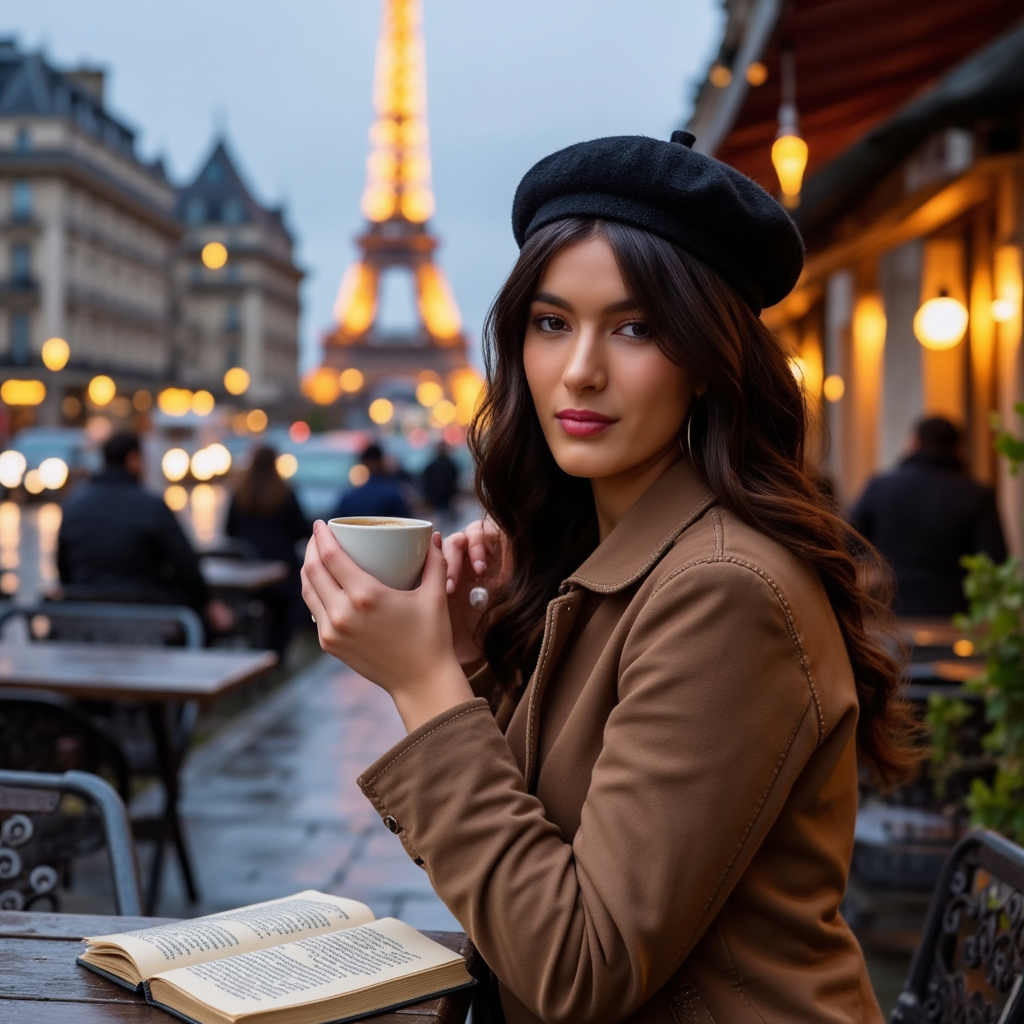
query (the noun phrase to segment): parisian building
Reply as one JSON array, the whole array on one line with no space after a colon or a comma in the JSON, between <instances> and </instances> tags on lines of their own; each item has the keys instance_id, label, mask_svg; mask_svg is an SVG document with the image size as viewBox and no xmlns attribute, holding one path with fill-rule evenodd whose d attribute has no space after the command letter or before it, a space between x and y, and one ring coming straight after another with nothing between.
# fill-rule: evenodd
<instances>
[{"instance_id":1,"label":"parisian building","mask_svg":"<svg viewBox=\"0 0 1024 1024\"><path fill-rule=\"evenodd\" d=\"M203 388L226 398L222 377L229 365L240 365L252 378L247 398L264 401L297 389L298 270L293 263L291 238L279 211L263 208L249 193L220 141L194 182L180 189L169 180L160 161L146 162L136 153L135 132L106 108L103 71L99 69L57 70L39 53L27 53L11 38L0 40L0 382L26 379L43 382L47 397L31 408L7 405L8 428L28 423L77 423L87 413L88 382L102 374L114 380L117 396L106 405L115 417L129 415L167 385ZM225 246L229 257L220 272L202 266L202 246L213 239ZM62 359L43 347L52 337L67 341L66 365L52 370Z\"/></svg>"}]
</instances>

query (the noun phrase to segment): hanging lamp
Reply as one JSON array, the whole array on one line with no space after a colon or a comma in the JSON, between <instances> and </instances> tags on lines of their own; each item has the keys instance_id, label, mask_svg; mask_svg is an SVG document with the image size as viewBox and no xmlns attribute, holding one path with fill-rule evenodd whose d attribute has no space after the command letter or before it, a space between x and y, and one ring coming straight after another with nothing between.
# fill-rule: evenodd
<instances>
[{"instance_id":1,"label":"hanging lamp","mask_svg":"<svg viewBox=\"0 0 1024 1024\"><path fill-rule=\"evenodd\" d=\"M786 47L780 54L781 76L781 103L779 109L779 129L771 151L771 159L779 180L784 205L791 210L799 205L802 180L808 157L808 145L799 133L797 109L795 99L795 66L792 49Z\"/></svg>"}]
</instances>

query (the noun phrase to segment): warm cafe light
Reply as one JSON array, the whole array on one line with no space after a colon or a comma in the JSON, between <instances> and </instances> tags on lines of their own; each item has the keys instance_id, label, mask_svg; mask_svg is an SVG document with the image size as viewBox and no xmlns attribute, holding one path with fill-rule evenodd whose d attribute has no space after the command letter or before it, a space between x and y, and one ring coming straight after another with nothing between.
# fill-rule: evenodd
<instances>
[{"instance_id":1,"label":"warm cafe light","mask_svg":"<svg viewBox=\"0 0 1024 1024\"><path fill-rule=\"evenodd\" d=\"M58 457L50 457L43 460L38 467L39 477L45 489L58 490L67 482L69 471L66 462Z\"/></svg>"},{"instance_id":2,"label":"warm cafe light","mask_svg":"<svg viewBox=\"0 0 1024 1024\"><path fill-rule=\"evenodd\" d=\"M46 398L46 388L42 381L10 379L0 384L0 398L6 405L21 406L34 406L39 404Z\"/></svg>"},{"instance_id":3,"label":"warm cafe light","mask_svg":"<svg viewBox=\"0 0 1024 1024\"><path fill-rule=\"evenodd\" d=\"M41 356L44 366L51 371L58 371L64 368L69 360L70 348L66 340L60 337L51 337L42 344Z\"/></svg>"},{"instance_id":4,"label":"warm cafe light","mask_svg":"<svg viewBox=\"0 0 1024 1024\"><path fill-rule=\"evenodd\" d=\"M777 138L772 146L771 155L772 162L777 174L786 205L791 207L797 205L802 185L802 180L808 159L808 145L795 131L788 131Z\"/></svg>"},{"instance_id":5,"label":"warm cafe light","mask_svg":"<svg viewBox=\"0 0 1024 1024\"><path fill-rule=\"evenodd\" d=\"M103 407L109 404L114 398L116 394L116 384L108 375L97 375L90 380L87 390L89 399L96 406Z\"/></svg>"},{"instance_id":6,"label":"warm cafe light","mask_svg":"<svg viewBox=\"0 0 1024 1024\"><path fill-rule=\"evenodd\" d=\"M13 449L9 449L0 454L0 485L8 489L12 489L20 485L27 467L27 460L21 452Z\"/></svg>"},{"instance_id":7,"label":"warm cafe light","mask_svg":"<svg viewBox=\"0 0 1024 1024\"><path fill-rule=\"evenodd\" d=\"M357 393L363 387L364 381L364 376L362 372L355 368L350 367L342 371L339 376L339 383L342 390L347 393Z\"/></svg>"},{"instance_id":8,"label":"warm cafe light","mask_svg":"<svg viewBox=\"0 0 1024 1024\"><path fill-rule=\"evenodd\" d=\"M214 241L205 244L201 252L201 258L205 267L212 270L221 269L226 263L228 259L228 251L225 245L220 242Z\"/></svg>"},{"instance_id":9,"label":"warm cafe light","mask_svg":"<svg viewBox=\"0 0 1024 1024\"><path fill-rule=\"evenodd\" d=\"M394 414L394 407L392 402L385 398L377 398L370 404L368 412L371 420L376 424L383 425L391 421Z\"/></svg>"},{"instance_id":10,"label":"warm cafe light","mask_svg":"<svg viewBox=\"0 0 1024 1024\"><path fill-rule=\"evenodd\" d=\"M431 380L426 380L417 385L415 393L418 403L427 408L431 408L444 398L444 391L442 386L438 382Z\"/></svg>"},{"instance_id":11,"label":"warm cafe light","mask_svg":"<svg viewBox=\"0 0 1024 1024\"><path fill-rule=\"evenodd\" d=\"M180 417L186 415L192 408L193 393L188 389L172 388L167 388L160 392L157 398L158 407L165 415Z\"/></svg>"},{"instance_id":12,"label":"warm cafe light","mask_svg":"<svg viewBox=\"0 0 1024 1024\"><path fill-rule=\"evenodd\" d=\"M294 454L286 452L278 455L275 464L278 472L281 477L287 479L295 475L298 468L298 460Z\"/></svg>"},{"instance_id":13,"label":"warm cafe light","mask_svg":"<svg viewBox=\"0 0 1024 1024\"><path fill-rule=\"evenodd\" d=\"M845 382L841 375L833 374L826 377L823 383L823 393L826 400L832 403L840 401L843 397L845 393Z\"/></svg>"},{"instance_id":14,"label":"warm cafe light","mask_svg":"<svg viewBox=\"0 0 1024 1024\"><path fill-rule=\"evenodd\" d=\"M181 481L189 471L190 458L187 452L180 448L172 448L165 453L161 462L161 467L166 478L172 482Z\"/></svg>"},{"instance_id":15,"label":"warm cafe light","mask_svg":"<svg viewBox=\"0 0 1024 1024\"><path fill-rule=\"evenodd\" d=\"M237 396L243 394L248 388L251 382L250 375L244 368L235 366L227 370L224 376L223 381L225 389L231 394Z\"/></svg>"},{"instance_id":16,"label":"warm cafe light","mask_svg":"<svg viewBox=\"0 0 1024 1024\"><path fill-rule=\"evenodd\" d=\"M207 390L201 390L194 393L191 398L191 408L194 413L200 416L205 416L212 412L215 406L215 400L213 395Z\"/></svg>"},{"instance_id":17,"label":"warm cafe light","mask_svg":"<svg viewBox=\"0 0 1024 1024\"><path fill-rule=\"evenodd\" d=\"M248 430L253 433L259 433L265 430L268 424L268 416L263 410L258 408L250 411L246 416L245 424Z\"/></svg>"},{"instance_id":18,"label":"warm cafe light","mask_svg":"<svg viewBox=\"0 0 1024 1024\"><path fill-rule=\"evenodd\" d=\"M945 295L940 295L923 303L915 315L913 322L914 333L920 343L926 348L937 351L950 349L958 344L966 332L969 316L966 306L955 298Z\"/></svg>"}]
</instances>

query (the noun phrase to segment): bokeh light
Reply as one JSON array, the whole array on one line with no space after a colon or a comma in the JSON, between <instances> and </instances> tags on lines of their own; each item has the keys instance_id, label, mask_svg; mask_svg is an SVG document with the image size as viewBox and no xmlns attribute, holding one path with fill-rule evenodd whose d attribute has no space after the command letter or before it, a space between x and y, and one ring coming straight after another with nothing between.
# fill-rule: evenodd
<instances>
[{"instance_id":1,"label":"bokeh light","mask_svg":"<svg viewBox=\"0 0 1024 1024\"><path fill-rule=\"evenodd\" d=\"M41 356L44 366L51 371L60 371L66 366L70 355L70 348L66 340L60 337L51 337L44 342L41 351Z\"/></svg>"},{"instance_id":2,"label":"bokeh light","mask_svg":"<svg viewBox=\"0 0 1024 1024\"><path fill-rule=\"evenodd\" d=\"M173 511L178 512L184 510L188 503L188 493L186 489L178 484L172 484L164 490L164 500L166 505Z\"/></svg>"},{"instance_id":3,"label":"bokeh light","mask_svg":"<svg viewBox=\"0 0 1024 1024\"><path fill-rule=\"evenodd\" d=\"M202 416L209 415L213 410L215 406L215 400L213 395L207 390L199 390L192 395L191 402L191 411L197 415Z\"/></svg>"},{"instance_id":4,"label":"bokeh light","mask_svg":"<svg viewBox=\"0 0 1024 1024\"><path fill-rule=\"evenodd\" d=\"M292 423L288 431L290 439L296 443L303 443L310 437L311 431L309 424L304 421L300 420Z\"/></svg>"},{"instance_id":5,"label":"bokeh light","mask_svg":"<svg viewBox=\"0 0 1024 1024\"><path fill-rule=\"evenodd\" d=\"M117 390L115 382L109 376L100 374L92 378L87 389L88 397L93 404L99 407L103 407L109 404L114 399Z\"/></svg>"},{"instance_id":6,"label":"bokeh light","mask_svg":"<svg viewBox=\"0 0 1024 1024\"><path fill-rule=\"evenodd\" d=\"M135 392L132 401L135 409L140 412L145 412L149 410L153 403L153 399L152 394L147 390L141 389Z\"/></svg>"},{"instance_id":7,"label":"bokeh light","mask_svg":"<svg viewBox=\"0 0 1024 1024\"><path fill-rule=\"evenodd\" d=\"M215 442L206 449L209 454L214 475L222 475L227 473L231 469L232 463L232 457L228 448L219 442Z\"/></svg>"},{"instance_id":8,"label":"bokeh light","mask_svg":"<svg viewBox=\"0 0 1024 1024\"><path fill-rule=\"evenodd\" d=\"M370 419L375 423L379 425L384 425L392 420L394 413L394 407L392 402L385 398L377 398L370 404L368 412Z\"/></svg>"},{"instance_id":9,"label":"bokeh light","mask_svg":"<svg viewBox=\"0 0 1024 1024\"><path fill-rule=\"evenodd\" d=\"M66 483L70 471L65 461L58 457L49 457L42 461L38 469L40 481L45 489L58 490Z\"/></svg>"},{"instance_id":10,"label":"bokeh light","mask_svg":"<svg viewBox=\"0 0 1024 1024\"><path fill-rule=\"evenodd\" d=\"M268 415L261 409L252 409L246 416L245 424L248 430L254 433L259 433L265 430L268 425Z\"/></svg>"},{"instance_id":11,"label":"bokeh light","mask_svg":"<svg viewBox=\"0 0 1024 1024\"><path fill-rule=\"evenodd\" d=\"M364 376L361 371L355 368L349 368L342 371L339 377L339 383L342 390L347 393L356 393L363 387L364 381Z\"/></svg>"},{"instance_id":12,"label":"bokeh light","mask_svg":"<svg viewBox=\"0 0 1024 1024\"><path fill-rule=\"evenodd\" d=\"M823 385L823 393L826 400L833 403L840 401L843 397L845 393L845 384L844 380L840 375L832 374L825 378Z\"/></svg>"},{"instance_id":13,"label":"bokeh light","mask_svg":"<svg viewBox=\"0 0 1024 1024\"><path fill-rule=\"evenodd\" d=\"M415 392L417 401L423 406L430 409L443 399L444 395L443 387L437 382L432 380L425 380L418 385Z\"/></svg>"},{"instance_id":14,"label":"bokeh light","mask_svg":"<svg viewBox=\"0 0 1024 1024\"><path fill-rule=\"evenodd\" d=\"M231 394L237 396L246 392L250 385L251 381L250 375L244 368L235 366L227 370L223 379L224 388Z\"/></svg>"},{"instance_id":15,"label":"bokeh light","mask_svg":"<svg viewBox=\"0 0 1024 1024\"><path fill-rule=\"evenodd\" d=\"M370 479L370 471L363 463L357 463L351 467L348 476L349 482L356 487L361 487Z\"/></svg>"},{"instance_id":16,"label":"bokeh light","mask_svg":"<svg viewBox=\"0 0 1024 1024\"><path fill-rule=\"evenodd\" d=\"M208 448L203 448L195 452L192 456L190 462L190 466L193 477L197 480L202 481L208 481L215 475L214 464L214 459L211 455Z\"/></svg>"},{"instance_id":17,"label":"bokeh light","mask_svg":"<svg viewBox=\"0 0 1024 1024\"><path fill-rule=\"evenodd\" d=\"M39 404L46 398L46 388L42 381L9 379L0 384L0 398L6 405L25 406L34 406Z\"/></svg>"},{"instance_id":18,"label":"bokeh light","mask_svg":"<svg viewBox=\"0 0 1024 1024\"><path fill-rule=\"evenodd\" d=\"M159 393L157 400L160 411L167 415L175 417L181 417L185 415L191 410L193 396L191 390L171 387L165 389Z\"/></svg>"},{"instance_id":19,"label":"bokeh light","mask_svg":"<svg viewBox=\"0 0 1024 1024\"><path fill-rule=\"evenodd\" d=\"M298 468L298 460L294 454L290 453L283 453L276 458L276 468L281 477L287 479L295 475Z\"/></svg>"},{"instance_id":20,"label":"bokeh light","mask_svg":"<svg viewBox=\"0 0 1024 1024\"><path fill-rule=\"evenodd\" d=\"M172 448L165 453L161 461L161 468L166 478L172 482L180 481L186 476L189 470L190 458L187 452L180 448Z\"/></svg>"},{"instance_id":21,"label":"bokeh light","mask_svg":"<svg viewBox=\"0 0 1024 1024\"><path fill-rule=\"evenodd\" d=\"M214 241L205 244L201 252L201 259L205 267L212 270L220 269L227 263L228 257L228 251L225 245L220 242Z\"/></svg>"},{"instance_id":22,"label":"bokeh light","mask_svg":"<svg viewBox=\"0 0 1024 1024\"><path fill-rule=\"evenodd\" d=\"M13 489L21 484L27 467L27 460L21 452L11 449L0 454L0 484L6 488Z\"/></svg>"},{"instance_id":23,"label":"bokeh light","mask_svg":"<svg viewBox=\"0 0 1024 1024\"><path fill-rule=\"evenodd\" d=\"M25 475L24 480L24 485L25 489L29 494L36 495L40 494L45 488L45 487L38 469L29 469Z\"/></svg>"}]
</instances>

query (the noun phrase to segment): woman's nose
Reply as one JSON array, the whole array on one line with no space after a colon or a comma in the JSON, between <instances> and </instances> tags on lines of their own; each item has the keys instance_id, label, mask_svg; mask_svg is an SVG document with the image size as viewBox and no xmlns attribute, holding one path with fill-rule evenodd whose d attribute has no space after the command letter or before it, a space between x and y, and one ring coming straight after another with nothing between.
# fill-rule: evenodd
<instances>
[{"instance_id":1,"label":"woman's nose","mask_svg":"<svg viewBox=\"0 0 1024 1024\"><path fill-rule=\"evenodd\" d=\"M571 348L568 361L563 374L563 384L570 390L576 392L587 390L601 390L607 385L607 374L600 341L593 332L581 330Z\"/></svg>"}]
</instances>

